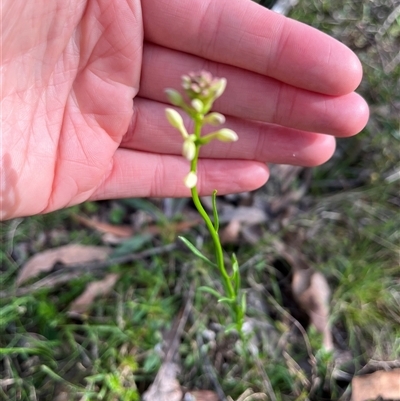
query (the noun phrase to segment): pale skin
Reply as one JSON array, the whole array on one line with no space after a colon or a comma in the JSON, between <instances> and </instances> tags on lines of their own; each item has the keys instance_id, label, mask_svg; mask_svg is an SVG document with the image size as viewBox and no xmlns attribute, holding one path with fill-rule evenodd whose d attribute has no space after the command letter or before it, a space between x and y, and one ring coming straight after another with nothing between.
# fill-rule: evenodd
<instances>
[{"instance_id":1,"label":"pale skin","mask_svg":"<svg viewBox=\"0 0 400 401\"><path fill-rule=\"evenodd\" d=\"M2 29L1 156L0 218L5 219L49 212L90 200L130 197L174 197L189 196L190 192L182 182L189 169L188 162L181 156L182 140L178 132L168 124L164 114L166 103L164 87L179 88L181 74L204 69L229 81L225 93L215 104L215 110L227 115L226 126L239 133L239 141L231 144L214 142L203 148L198 173L200 194L208 194L217 188L219 194L251 190L263 185L268 178L267 162L312 166L319 165L331 157L335 148L335 137L353 136L364 127L368 118L368 108L364 100L354 92L361 80L362 70L358 59L348 48L331 38L309 27L271 12L248 0L72 0L36 1L3 0L1 6Z\"/></svg>"}]
</instances>

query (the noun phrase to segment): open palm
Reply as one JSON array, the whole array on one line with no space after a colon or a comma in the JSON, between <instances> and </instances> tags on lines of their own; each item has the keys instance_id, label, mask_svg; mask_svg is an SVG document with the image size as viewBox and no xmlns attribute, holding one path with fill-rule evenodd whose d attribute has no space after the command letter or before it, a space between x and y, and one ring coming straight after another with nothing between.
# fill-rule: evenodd
<instances>
[{"instance_id":1,"label":"open palm","mask_svg":"<svg viewBox=\"0 0 400 401\"><path fill-rule=\"evenodd\" d=\"M91 196L113 167L112 159L132 118L132 100L139 88L142 48L142 28L140 2L80 1L68 2L43 0L34 2L10 2L8 12L2 19L14 21L3 40L3 62L5 73L3 80L3 113L5 120L3 127L3 171L6 170L3 209L12 214L30 214L53 210L86 200Z\"/></svg>"},{"instance_id":2,"label":"open palm","mask_svg":"<svg viewBox=\"0 0 400 401\"><path fill-rule=\"evenodd\" d=\"M334 136L347 136L357 133L366 123L368 112L364 101L353 91L360 81L361 73L359 62L347 48L315 30L272 13L247 0L203 1L179 0L91 0L26 2L5 0L2 6L2 114L0 206L3 218L47 212L88 200L130 196L184 196L188 193L181 180L188 170L187 162L180 156L180 138L164 119L164 87L178 87L181 74L193 70L206 69L229 80L226 95L216 103L216 109L227 115L227 125L240 134L238 144L206 149L199 167L200 189L204 194L218 188L220 193L252 189L262 184L269 176L264 162L316 165L328 159L334 150Z\"/></svg>"}]
</instances>

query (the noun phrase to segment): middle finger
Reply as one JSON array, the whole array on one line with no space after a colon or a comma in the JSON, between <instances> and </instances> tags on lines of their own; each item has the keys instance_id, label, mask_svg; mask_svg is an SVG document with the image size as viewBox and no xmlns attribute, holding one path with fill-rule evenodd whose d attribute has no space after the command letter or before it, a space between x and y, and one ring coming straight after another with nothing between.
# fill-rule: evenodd
<instances>
[{"instance_id":1,"label":"middle finger","mask_svg":"<svg viewBox=\"0 0 400 401\"><path fill-rule=\"evenodd\" d=\"M339 96L329 96L294 87L274 79L235 67L217 63L185 53L146 43L144 47L141 83L140 87L139 96L166 103L164 89L168 87L179 89L181 84L181 76L191 71L208 70L215 76L227 78L228 84L224 95L216 101L214 110L224 114L246 119L256 120L312 132L318 132L341 137L351 136L359 132L366 124L368 117L368 106L361 96L355 93Z\"/></svg>"}]
</instances>

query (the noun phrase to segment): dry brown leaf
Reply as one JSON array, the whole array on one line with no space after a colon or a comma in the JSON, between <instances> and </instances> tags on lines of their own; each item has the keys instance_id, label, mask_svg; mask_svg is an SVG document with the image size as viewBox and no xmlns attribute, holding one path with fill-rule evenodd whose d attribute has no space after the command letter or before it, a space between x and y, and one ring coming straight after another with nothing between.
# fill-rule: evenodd
<instances>
[{"instance_id":1,"label":"dry brown leaf","mask_svg":"<svg viewBox=\"0 0 400 401\"><path fill-rule=\"evenodd\" d=\"M83 293L76 299L72 302L68 310L69 314L78 315L85 313L89 308L95 299L99 296L105 296L110 293L120 276L119 274L112 273L107 275L104 279L97 281L89 283Z\"/></svg>"},{"instance_id":2,"label":"dry brown leaf","mask_svg":"<svg viewBox=\"0 0 400 401\"><path fill-rule=\"evenodd\" d=\"M111 235L115 237L124 238L128 238L133 236L134 232L132 227L128 225L115 225L107 223L97 221L96 219L91 218L87 218L83 216L78 215L74 215L74 217L78 222L87 227L92 228L96 230L101 233Z\"/></svg>"},{"instance_id":3,"label":"dry brown leaf","mask_svg":"<svg viewBox=\"0 0 400 401\"><path fill-rule=\"evenodd\" d=\"M275 242L275 247L284 258L289 262L293 269L292 292L294 297L310 318L311 322L315 327L323 336L323 345L328 350L333 350L334 346L329 321L330 288L326 279L323 274L312 269L303 255L294 248L290 248L280 242Z\"/></svg>"},{"instance_id":4,"label":"dry brown leaf","mask_svg":"<svg viewBox=\"0 0 400 401\"><path fill-rule=\"evenodd\" d=\"M68 245L44 251L37 254L30 258L22 267L19 272L16 283L18 286L29 279L36 276L41 273L51 271L56 263L61 263L65 265L69 265L107 259L107 258L110 253L110 249L106 247L92 246L87 246L75 244Z\"/></svg>"},{"instance_id":5,"label":"dry brown leaf","mask_svg":"<svg viewBox=\"0 0 400 401\"><path fill-rule=\"evenodd\" d=\"M176 377L179 369L176 363L170 362L164 362L161 366L158 372L154 381L147 391L143 395L143 401L181 401L183 394L181 387Z\"/></svg>"},{"instance_id":6,"label":"dry brown leaf","mask_svg":"<svg viewBox=\"0 0 400 401\"><path fill-rule=\"evenodd\" d=\"M221 242L224 244L236 244L238 241L240 233L247 229L246 235L244 236L248 243L253 243L258 241L258 237L249 231L249 228L266 222L267 216L263 210L254 206L241 206L233 208L231 207L225 209L221 215L220 218L221 223L228 223L221 231Z\"/></svg>"},{"instance_id":7,"label":"dry brown leaf","mask_svg":"<svg viewBox=\"0 0 400 401\"><path fill-rule=\"evenodd\" d=\"M167 233L175 235L179 233L187 231L191 228L197 225L201 222L200 218L189 221L173 222L163 225L154 224L144 227L140 228L140 232L144 234L148 233L149 234L154 235L167 234ZM127 226L110 226L110 228L116 229L114 233L111 229L107 232L99 230L104 233L102 239L105 244L115 245L120 244L133 235L133 229ZM131 234L127 235L129 231L127 229L125 235L123 235L126 228L129 228ZM121 229L119 232L119 228Z\"/></svg>"},{"instance_id":8,"label":"dry brown leaf","mask_svg":"<svg viewBox=\"0 0 400 401\"><path fill-rule=\"evenodd\" d=\"M249 226L266 222L267 216L265 212L261 209L255 206L239 206L234 208L232 207L228 207L224 209L220 216L220 223L227 223L233 220L236 220L245 225Z\"/></svg>"},{"instance_id":9,"label":"dry brown leaf","mask_svg":"<svg viewBox=\"0 0 400 401\"><path fill-rule=\"evenodd\" d=\"M122 244L122 243L128 239L128 237L122 237L115 235L111 233L105 233L101 236L102 242L103 244L108 245L114 246Z\"/></svg>"},{"instance_id":10,"label":"dry brown leaf","mask_svg":"<svg viewBox=\"0 0 400 401\"><path fill-rule=\"evenodd\" d=\"M56 393L58 394L54 400L55 401L69 401L71 398L71 394L66 391L61 391Z\"/></svg>"},{"instance_id":11,"label":"dry brown leaf","mask_svg":"<svg viewBox=\"0 0 400 401\"><path fill-rule=\"evenodd\" d=\"M236 220L232 220L221 230L220 235L220 239L222 244L236 244L239 238L239 236L241 229L241 225L240 221Z\"/></svg>"},{"instance_id":12,"label":"dry brown leaf","mask_svg":"<svg viewBox=\"0 0 400 401\"><path fill-rule=\"evenodd\" d=\"M207 390L199 390L197 391L190 391L186 392L183 401L219 401L219 397L218 396L215 392Z\"/></svg>"},{"instance_id":13,"label":"dry brown leaf","mask_svg":"<svg viewBox=\"0 0 400 401\"><path fill-rule=\"evenodd\" d=\"M165 226L155 225L151 225L142 230L145 233L149 233L155 235L163 233L168 232L178 233L186 231L193 227L197 225L202 221L199 217L190 221L185 221L174 223L170 223Z\"/></svg>"},{"instance_id":14,"label":"dry brown leaf","mask_svg":"<svg viewBox=\"0 0 400 401\"><path fill-rule=\"evenodd\" d=\"M329 286L324 276L319 272L309 269L307 270L295 270L293 275L292 286L293 293L296 299L304 310L306 311L310 318L311 322L315 327L323 336L323 344L326 350L333 350L334 348L330 325L329 324L329 312L330 290Z\"/></svg>"},{"instance_id":15,"label":"dry brown leaf","mask_svg":"<svg viewBox=\"0 0 400 401\"><path fill-rule=\"evenodd\" d=\"M352 381L352 396L351 401L365 401L374 400L380 397L384 400L400 400L400 369L395 369L391 371L378 371L371 374L354 377Z\"/></svg>"}]
</instances>

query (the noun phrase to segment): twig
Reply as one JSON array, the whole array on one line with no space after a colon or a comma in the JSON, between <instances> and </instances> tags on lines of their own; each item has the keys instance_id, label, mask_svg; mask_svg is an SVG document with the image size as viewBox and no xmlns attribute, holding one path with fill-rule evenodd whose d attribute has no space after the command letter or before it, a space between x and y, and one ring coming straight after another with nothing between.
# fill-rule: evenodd
<instances>
[{"instance_id":1,"label":"twig","mask_svg":"<svg viewBox=\"0 0 400 401\"><path fill-rule=\"evenodd\" d=\"M396 56L389 62L385 65L384 66L384 72L387 74L391 73L394 69L400 62L400 52L398 52Z\"/></svg>"},{"instance_id":2,"label":"twig","mask_svg":"<svg viewBox=\"0 0 400 401\"><path fill-rule=\"evenodd\" d=\"M389 15L384 22L378 31L375 36L376 41L379 41L383 37L390 27L400 14L400 5L398 5Z\"/></svg>"},{"instance_id":3,"label":"twig","mask_svg":"<svg viewBox=\"0 0 400 401\"><path fill-rule=\"evenodd\" d=\"M389 61L387 63L384 59L383 55L380 50L381 45L381 41L395 20L399 17L400 13L400 5L398 5L389 15L386 19L383 24L375 35L375 39L377 44L377 49L380 56L384 72L388 74L393 71L396 66L400 63L400 52Z\"/></svg>"},{"instance_id":4,"label":"twig","mask_svg":"<svg viewBox=\"0 0 400 401\"><path fill-rule=\"evenodd\" d=\"M371 373L371 372L379 370L383 370L388 371L393 369L400 368L400 360L383 361L375 360L371 359L369 362L356 373L358 375Z\"/></svg>"}]
</instances>

